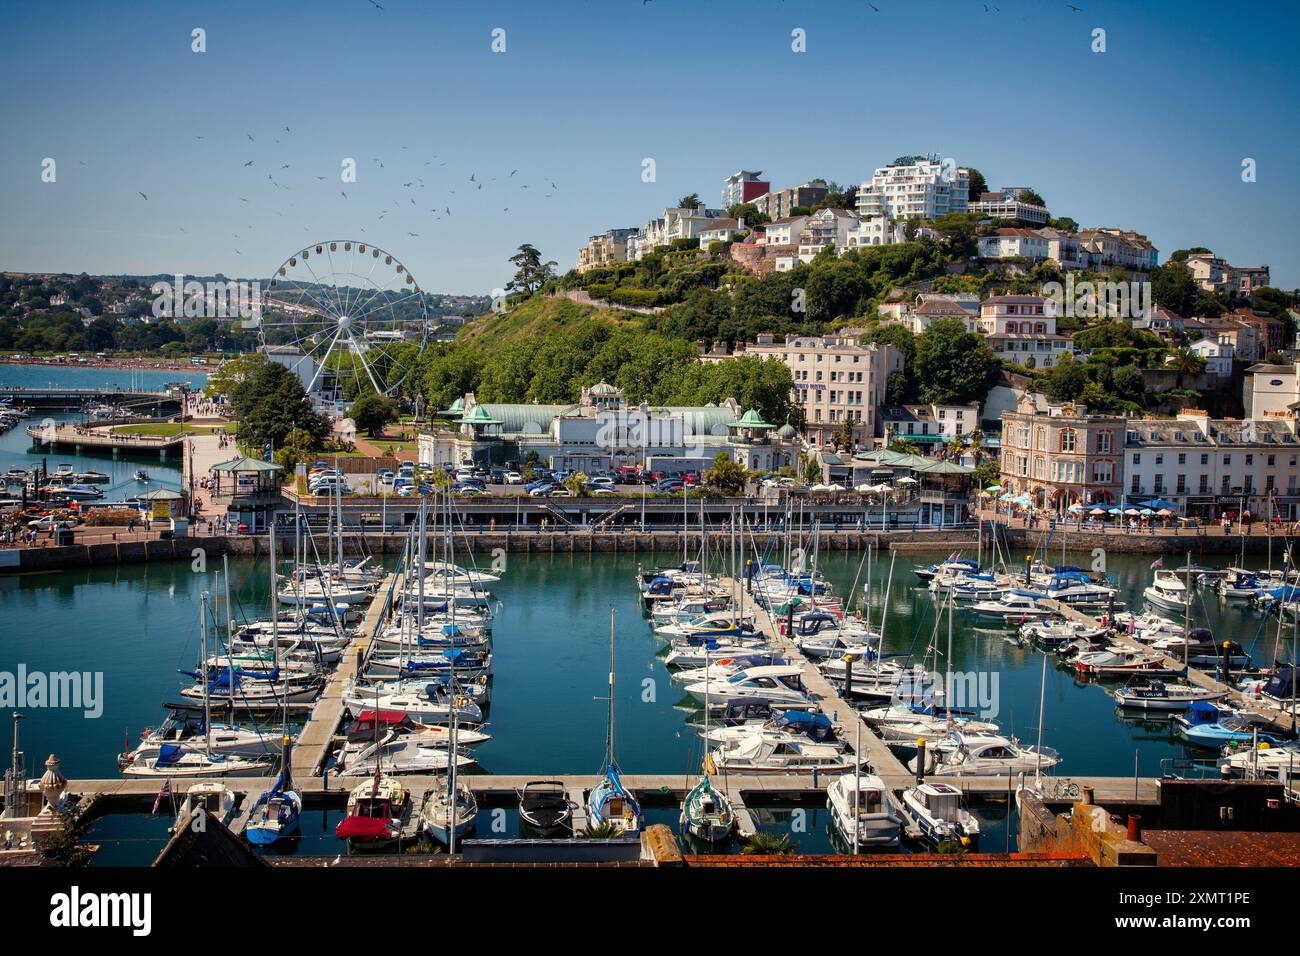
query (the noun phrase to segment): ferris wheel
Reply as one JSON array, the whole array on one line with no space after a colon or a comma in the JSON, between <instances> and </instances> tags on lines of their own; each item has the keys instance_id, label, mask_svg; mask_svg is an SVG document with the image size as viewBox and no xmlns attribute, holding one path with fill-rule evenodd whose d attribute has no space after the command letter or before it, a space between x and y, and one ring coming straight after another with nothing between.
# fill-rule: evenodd
<instances>
[{"instance_id":1,"label":"ferris wheel","mask_svg":"<svg viewBox=\"0 0 1300 956\"><path fill-rule=\"evenodd\" d=\"M426 296L408 269L395 256L372 244L349 240L333 240L309 245L288 258L270 278L263 297L260 336L264 350L298 350L313 363L308 393L326 386L340 396L350 397L369 390L386 395L395 394L414 368L428 341L430 326Z\"/></svg>"}]
</instances>

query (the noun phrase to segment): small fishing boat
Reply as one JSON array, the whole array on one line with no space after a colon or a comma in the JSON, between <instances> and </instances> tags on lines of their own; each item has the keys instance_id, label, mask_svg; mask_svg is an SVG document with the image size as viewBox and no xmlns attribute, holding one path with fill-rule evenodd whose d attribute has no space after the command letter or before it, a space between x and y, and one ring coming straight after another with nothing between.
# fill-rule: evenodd
<instances>
[{"instance_id":1,"label":"small fishing boat","mask_svg":"<svg viewBox=\"0 0 1300 956\"><path fill-rule=\"evenodd\" d=\"M409 793L397 778L376 774L374 778L355 787L348 798L345 817L335 826L335 836L346 841L349 850L379 850L393 845L403 837L403 832L412 815L412 801Z\"/></svg>"},{"instance_id":2,"label":"small fishing boat","mask_svg":"<svg viewBox=\"0 0 1300 956\"><path fill-rule=\"evenodd\" d=\"M896 847L899 843L904 822L904 815L897 799L881 778L874 774L845 774L832 782L827 789L827 806L836 829L850 845L877 847Z\"/></svg>"},{"instance_id":3,"label":"small fishing boat","mask_svg":"<svg viewBox=\"0 0 1300 956\"><path fill-rule=\"evenodd\" d=\"M939 782L926 782L902 791L903 812L916 827L924 841L935 847L955 841L972 850L977 849L981 831L978 819L961 805L962 792L950 784Z\"/></svg>"},{"instance_id":4,"label":"small fishing boat","mask_svg":"<svg viewBox=\"0 0 1300 956\"><path fill-rule=\"evenodd\" d=\"M1192 744L1217 750L1230 743L1248 743L1262 741L1278 745L1284 741L1273 729L1272 723L1264 716L1236 710L1207 701L1194 702L1184 713L1175 715L1172 719L1176 733Z\"/></svg>"},{"instance_id":5,"label":"small fishing boat","mask_svg":"<svg viewBox=\"0 0 1300 956\"><path fill-rule=\"evenodd\" d=\"M478 811L477 801L472 791L463 785L457 785L453 795L445 781L439 781L427 794L420 812L421 826L436 842L449 846L452 826L457 840L469 833L474 827Z\"/></svg>"},{"instance_id":6,"label":"small fishing boat","mask_svg":"<svg viewBox=\"0 0 1300 956\"><path fill-rule=\"evenodd\" d=\"M108 483L112 480L110 475L96 471L85 471L76 473L73 477L77 483L86 484L103 484Z\"/></svg>"},{"instance_id":7,"label":"small fishing boat","mask_svg":"<svg viewBox=\"0 0 1300 956\"><path fill-rule=\"evenodd\" d=\"M547 834L561 829L570 828L572 823L573 804L560 781L537 780L528 782L519 793L519 813L521 821L527 826L538 833Z\"/></svg>"},{"instance_id":8,"label":"small fishing boat","mask_svg":"<svg viewBox=\"0 0 1300 956\"><path fill-rule=\"evenodd\" d=\"M1112 692L1120 707L1137 710L1182 711L1196 701L1214 701L1224 698L1227 693L1179 683L1167 682L1157 679L1139 678Z\"/></svg>"},{"instance_id":9,"label":"small fishing boat","mask_svg":"<svg viewBox=\"0 0 1300 956\"><path fill-rule=\"evenodd\" d=\"M170 832L175 833L191 823L195 815L206 812L224 826L228 826L234 816L238 800L237 794L223 783L216 781L203 781L190 785L181 803Z\"/></svg>"},{"instance_id":10,"label":"small fishing boat","mask_svg":"<svg viewBox=\"0 0 1300 956\"><path fill-rule=\"evenodd\" d=\"M134 472L133 478L136 482L143 483L150 483L150 477L148 471L144 469L139 469Z\"/></svg>"},{"instance_id":11,"label":"small fishing boat","mask_svg":"<svg viewBox=\"0 0 1300 956\"><path fill-rule=\"evenodd\" d=\"M720 843L730 839L737 826L735 811L726 795L714 787L707 772L688 793L684 799L679 821L682 830L699 839L711 843Z\"/></svg>"},{"instance_id":12,"label":"small fishing boat","mask_svg":"<svg viewBox=\"0 0 1300 956\"><path fill-rule=\"evenodd\" d=\"M1252 600L1263 596L1266 592L1255 573L1236 568L1230 568L1224 575L1215 582L1215 586L1221 596L1228 600Z\"/></svg>"}]
</instances>

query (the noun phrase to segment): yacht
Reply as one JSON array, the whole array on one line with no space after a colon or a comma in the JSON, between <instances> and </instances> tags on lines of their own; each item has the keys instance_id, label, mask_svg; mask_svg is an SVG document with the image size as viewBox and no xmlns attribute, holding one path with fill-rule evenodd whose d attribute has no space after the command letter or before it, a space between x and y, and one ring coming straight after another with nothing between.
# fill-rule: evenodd
<instances>
[{"instance_id":1,"label":"yacht","mask_svg":"<svg viewBox=\"0 0 1300 956\"><path fill-rule=\"evenodd\" d=\"M453 795L445 781L439 780L427 794L420 811L420 824L433 840L445 846L450 844L453 829L457 840L473 830L478 811L477 799L469 788L458 784Z\"/></svg>"},{"instance_id":2,"label":"yacht","mask_svg":"<svg viewBox=\"0 0 1300 956\"><path fill-rule=\"evenodd\" d=\"M791 665L766 665L746 669L719 683L704 681L688 684L684 690L703 704L707 695L712 706L723 707L730 700L740 697L763 697L774 703L780 703L798 705L806 703L808 699L802 678L802 668Z\"/></svg>"},{"instance_id":3,"label":"yacht","mask_svg":"<svg viewBox=\"0 0 1300 956\"><path fill-rule=\"evenodd\" d=\"M896 847L899 843L904 822L903 812L896 797L879 776L874 774L845 774L833 781L827 788L827 806L834 826L850 845L873 847Z\"/></svg>"},{"instance_id":4,"label":"yacht","mask_svg":"<svg viewBox=\"0 0 1300 956\"><path fill-rule=\"evenodd\" d=\"M245 757L219 753L210 753L180 744L163 744L154 756L136 759L120 769L123 776L134 778L145 777L201 777L224 776L259 777L269 775L274 765L273 757Z\"/></svg>"},{"instance_id":5,"label":"yacht","mask_svg":"<svg viewBox=\"0 0 1300 956\"><path fill-rule=\"evenodd\" d=\"M767 731L756 730L730 744L713 750L710 755L714 766L721 772L750 774L773 773L805 773L815 771L822 773L839 773L853 770L855 757L844 752L837 744L812 742L802 735L772 733Z\"/></svg>"},{"instance_id":6,"label":"yacht","mask_svg":"<svg viewBox=\"0 0 1300 956\"><path fill-rule=\"evenodd\" d=\"M1183 579L1176 570L1156 570L1152 583L1142 592L1148 603L1154 606L1184 612L1190 608L1191 596Z\"/></svg>"},{"instance_id":7,"label":"yacht","mask_svg":"<svg viewBox=\"0 0 1300 956\"><path fill-rule=\"evenodd\" d=\"M146 729L134 748L119 755L118 760L119 769L139 760L156 758L164 745L182 744L191 749L206 747L213 752L235 756L252 757L279 753L282 736L277 732L267 733L230 724L214 723L207 727L201 714L172 713L157 729Z\"/></svg>"},{"instance_id":8,"label":"yacht","mask_svg":"<svg viewBox=\"0 0 1300 956\"><path fill-rule=\"evenodd\" d=\"M947 738L937 741L926 751L925 775L942 776L1004 776L1050 769L1060 763L1061 758L1055 750L1045 747L1041 750L1019 744L1011 738L999 735L954 733ZM910 771L916 772L919 755L907 764Z\"/></svg>"},{"instance_id":9,"label":"yacht","mask_svg":"<svg viewBox=\"0 0 1300 956\"><path fill-rule=\"evenodd\" d=\"M961 571L968 573L978 573L980 569L978 563L971 559L963 559L951 558L946 562L924 566L914 566L913 571L918 579L925 582L933 580L938 574L946 572Z\"/></svg>"},{"instance_id":10,"label":"yacht","mask_svg":"<svg viewBox=\"0 0 1300 956\"><path fill-rule=\"evenodd\" d=\"M1042 593L1013 589L995 601L977 602L967 607L977 617L984 620L999 621L1008 627L1028 620L1041 619L1053 616L1055 612L1037 603Z\"/></svg>"},{"instance_id":11,"label":"yacht","mask_svg":"<svg viewBox=\"0 0 1300 956\"><path fill-rule=\"evenodd\" d=\"M1064 572L1055 576L1047 585L1044 591L1046 597L1076 608L1105 608L1114 601L1117 589L1094 581L1085 572Z\"/></svg>"}]
</instances>

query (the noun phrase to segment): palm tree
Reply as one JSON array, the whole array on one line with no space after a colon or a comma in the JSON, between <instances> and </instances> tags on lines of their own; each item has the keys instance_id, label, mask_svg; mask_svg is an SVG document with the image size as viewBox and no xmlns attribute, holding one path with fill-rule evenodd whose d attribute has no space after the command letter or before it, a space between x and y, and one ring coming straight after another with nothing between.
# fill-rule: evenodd
<instances>
[{"instance_id":1,"label":"palm tree","mask_svg":"<svg viewBox=\"0 0 1300 956\"><path fill-rule=\"evenodd\" d=\"M605 821L600 823L587 826L582 835L586 838L593 839L612 839L617 837L621 831L612 821Z\"/></svg>"},{"instance_id":2,"label":"palm tree","mask_svg":"<svg viewBox=\"0 0 1300 956\"><path fill-rule=\"evenodd\" d=\"M1184 379L1186 375L1199 375L1205 367L1205 360L1189 348L1185 347L1179 347L1172 352L1166 362L1167 367L1171 368L1177 372L1178 389L1184 388Z\"/></svg>"},{"instance_id":3,"label":"palm tree","mask_svg":"<svg viewBox=\"0 0 1300 956\"><path fill-rule=\"evenodd\" d=\"M792 841L788 834L780 836L758 831L749 838L742 850L743 855L792 855L799 845Z\"/></svg>"}]
</instances>

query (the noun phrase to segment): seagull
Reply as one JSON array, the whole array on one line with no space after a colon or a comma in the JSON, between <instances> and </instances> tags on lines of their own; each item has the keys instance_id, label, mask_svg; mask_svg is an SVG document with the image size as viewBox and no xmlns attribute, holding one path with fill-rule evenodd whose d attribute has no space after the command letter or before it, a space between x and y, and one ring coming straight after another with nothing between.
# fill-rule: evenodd
<instances>
[{"instance_id":1,"label":"seagull","mask_svg":"<svg viewBox=\"0 0 1300 956\"><path fill-rule=\"evenodd\" d=\"M1077 12L1081 12L1082 8L1072 4L1066 3L1067 7L1071 9L1072 11Z\"/></svg>"},{"instance_id":2,"label":"seagull","mask_svg":"<svg viewBox=\"0 0 1300 956\"><path fill-rule=\"evenodd\" d=\"M469 179L470 182L475 182L475 174L472 173L470 178Z\"/></svg>"},{"instance_id":3,"label":"seagull","mask_svg":"<svg viewBox=\"0 0 1300 956\"><path fill-rule=\"evenodd\" d=\"M381 11L385 9L378 3L374 0L369 0L370 3L377 9Z\"/></svg>"},{"instance_id":4,"label":"seagull","mask_svg":"<svg viewBox=\"0 0 1300 956\"><path fill-rule=\"evenodd\" d=\"M290 132L290 128L286 125L284 128L286 132Z\"/></svg>"},{"instance_id":5,"label":"seagull","mask_svg":"<svg viewBox=\"0 0 1300 956\"><path fill-rule=\"evenodd\" d=\"M346 192L341 190L341 194L345 199L348 198L346 194Z\"/></svg>"},{"instance_id":6,"label":"seagull","mask_svg":"<svg viewBox=\"0 0 1300 956\"><path fill-rule=\"evenodd\" d=\"M142 196L147 202L148 200L148 196L142 192L138 191L138 194Z\"/></svg>"},{"instance_id":7,"label":"seagull","mask_svg":"<svg viewBox=\"0 0 1300 956\"><path fill-rule=\"evenodd\" d=\"M243 197L239 197L242 202L248 203L249 201L247 198Z\"/></svg>"},{"instance_id":8,"label":"seagull","mask_svg":"<svg viewBox=\"0 0 1300 956\"><path fill-rule=\"evenodd\" d=\"M419 235L417 234L412 232L408 232L407 235L411 237L417 237L418 239Z\"/></svg>"},{"instance_id":9,"label":"seagull","mask_svg":"<svg viewBox=\"0 0 1300 956\"><path fill-rule=\"evenodd\" d=\"M869 6L876 12L880 12L879 9L874 4L868 3L868 7Z\"/></svg>"},{"instance_id":10,"label":"seagull","mask_svg":"<svg viewBox=\"0 0 1300 956\"><path fill-rule=\"evenodd\" d=\"M255 161L249 160L251 161L248 161L243 164L245 167L249 167L253 165Z\"/></svg>"},{"instance_id":11,"label":"seagull","mask_svg":"<svg viewBox=\"0 0 1300 956\"><path fill-rule=\"evenodd\" d=\"M512 177L516 174L518 170L516 169L515 169L510 172L509 176Z\"/></svg>"},{"instance_id":12,"label":"seagull","mask_svg":"<svg viewBox=\"0 0 1300 956\"><path fill-rule=\"evenodd\" d=\"M254 139L251 135L246 133L246 135L250 142L254 141Z\"/></svg>"}]
</instances>

